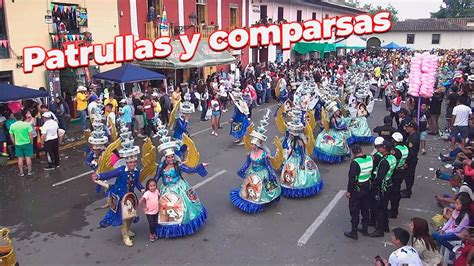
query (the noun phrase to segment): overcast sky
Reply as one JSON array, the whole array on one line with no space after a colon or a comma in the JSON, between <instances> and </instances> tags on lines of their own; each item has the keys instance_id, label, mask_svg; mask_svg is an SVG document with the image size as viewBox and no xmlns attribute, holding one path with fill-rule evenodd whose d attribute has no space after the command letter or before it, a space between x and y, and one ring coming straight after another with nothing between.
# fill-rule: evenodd
<instances>
[{"instance_id":1,"label":"overcast sky","mask_svg":"<svg viewBox=\"0 0 474 266\"><path fill-rule=\"evenodd\" d=\"M430 12L434 12L438 11L441 4L443 0L380 0L376 1L372 0L358 0L362 4L366 4L370 3L374 6L380 5L384 7L390 4L394 7L399 11L398 16L400 20L408 19L425 18L430 18Z\"/></svg>"}]
</instances>

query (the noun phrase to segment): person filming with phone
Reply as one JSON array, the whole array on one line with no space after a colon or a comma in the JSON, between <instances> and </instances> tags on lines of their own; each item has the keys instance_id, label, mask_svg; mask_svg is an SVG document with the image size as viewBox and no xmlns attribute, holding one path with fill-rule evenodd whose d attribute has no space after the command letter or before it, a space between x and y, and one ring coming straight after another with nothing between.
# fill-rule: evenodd
<instances>
[{"instance_id":1,"label":"person filming with phone","mask_svg":"<svg viewBox=\"0 0 474 266\"><path fill-rule=\"evenodd\" d=\"M378 256L374 258L376 266L400 266L404 265L417 266L423 266L422 262L416 250L408 244L410 239L410 233L404 229L400 228L395 228L392 230L391 241L398 249L390 254L388 261Z\"/></svg>"}]
</instances>

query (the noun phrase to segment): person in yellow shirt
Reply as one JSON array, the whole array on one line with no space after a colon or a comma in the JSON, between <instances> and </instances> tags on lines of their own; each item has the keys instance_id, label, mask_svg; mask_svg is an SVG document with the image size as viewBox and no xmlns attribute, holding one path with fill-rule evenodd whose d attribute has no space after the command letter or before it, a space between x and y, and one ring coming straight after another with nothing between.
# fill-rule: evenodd
<instances>
[{"instance_id":1,"label":"person in yellow shirt","mask_svg":"<svg viewBox=\"0 0 474 266\"><path fill-rule=\"evenodd\" d=\"M181 100L181 91L179 86L176 86L176 87L172 94L171 101L172 105L174 106L175 104Z\"/></svg>"},{"instance_id":2,"label":"person in yellow shirt","mask_svg":"<svg viewBox=\"0 0 474 266\"><path fill-rule=\"evenodd\" d=\"M116 99L115 100L114 95L113 93L109 93L109 97L108 98L104 100L104 106L110 103L111 105L112 103L113 109L112 107L112 112L117 113L118 109L117 110L118 106L118 103ZM109 113L104 114L107 116L108 114Z\"/></svg>"},{"instance_id":3,"label":"person in yellow shirt","mask_svg":"<svg viewBox=\"0 0 474 266\"><path fill-rule=\"evenodd\" d=\"M154 108L155 118L159 118L159 117L161 110L161 106L159 102L159 94L157 92L153 92L152 95L152 101L155 107Z\"/></svg>"},{"instance_id":4,"label":"person in yellow shirt","mask_svg":"<svg viewBox=\"0 0 474 266\"><path fill-rule=\"evenodd\" d=\"M381 70L380 66L376 66L374 70L374 73L377 80L379 80L379 79L381 76Z\"/></svg>"},{"instance_id":5,"label":"person in yellow shirt","mask_svg":"<svg viewBox=\"0 0 474 266\"><path fill-rule=\"evenodd\" d=\"M88 100L90 96L87 92L87 88L83 86L79 86L77 89L76 100L77 105L76 108L79 114L81 125L81 130L83 130L87 129L87 124L86 126L87 118L87 112Z\"/></svg>"}]
</instances>

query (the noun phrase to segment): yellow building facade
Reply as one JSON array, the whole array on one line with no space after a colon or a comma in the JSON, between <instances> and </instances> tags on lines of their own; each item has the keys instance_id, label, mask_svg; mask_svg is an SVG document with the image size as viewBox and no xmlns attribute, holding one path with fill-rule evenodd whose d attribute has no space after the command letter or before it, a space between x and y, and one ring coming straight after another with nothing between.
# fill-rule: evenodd
<instances>
[{"instance_id":1,"label":"yellow building facade","mask_svg":"<svg viewBox=\"0 0 474 266\"><path fill-rule=\"evenodd\" d=\"M119 33L117 0L61 0L57 1L41 0L0 0L0 11L3 11L3 22L0 15L0 24L4 23L4 35L0 29L0 82L7 81L9 76L15 85L33 88L43 87L47 88L49 83L47 71L44 67L37 67L32 73L24 74L22 66L22 53L24 47L33 46L40 46L47 50L54 48L61 48L66 43L80 43L80 45L94 43L104 44L113 41L115 36ZM99 66L101 72L117 67L117 64ZM70 70L73 76L78 74L77 70ZM87 79L92 75L87 72ZM97 66L90 69L98 70ZM68 89L72 91L73 87Z\"/></svg>"}]
</instances>

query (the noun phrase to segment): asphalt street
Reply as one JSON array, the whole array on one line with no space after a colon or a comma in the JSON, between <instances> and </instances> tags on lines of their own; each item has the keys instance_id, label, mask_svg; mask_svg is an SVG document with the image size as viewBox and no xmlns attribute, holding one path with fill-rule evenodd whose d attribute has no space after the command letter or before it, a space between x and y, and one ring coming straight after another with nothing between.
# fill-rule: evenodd
<instances>
[{"instance_id":1,"label":"asphalt street","mask_svg":"<svg viewBox=\"0 0 474 266\"><path fill-rule=\"evenodd\" d=\"M148 241L148 225L142 211L140 223L131 226L136 235L132 249L122 245L119 228L99 228L99 222L106 211L98 208L105 203L104 195L95 193L95 185L85 173L91 170L84 165L84 147L78 147L61 152L61 167L54 171L46 172L42 170L46 163L35 162L35 174L33 178L18 177L16 165L0 168L0 226L7 226L11 228L18 261L23 265L110 264L213 264L223 265L236 264L302 264L325 265L370 265L376 255L387 257L394 248L390 243L390 235L376 239L359 236L359 241L344 238L343 231L350 229L348 200L342 195L346 188L349 161L338 165L328 165L317 161L325 186L320 195L307 199L289 199L283 198L260 214L250 215L241 212L230 203L228 195L230 190L240 185L243 180L235 174L245 160L244 146L236 146L229 134L229 120L232 112L227 112L222 119L223 127L218 137L211 135L210 122L198 122L199 113L193 115L189 130L200 152L202 161L210 163L208 167L209 175L203 178L195 175L185 177L195 189L208 211L208 220L204 227L196 234L181 239L161 239L153 243ZM447 143L430 136L428 142L428 155L421 155L416 174L414 193L411 199L402 199L400 214L397 220L390 220L390 227L406 227L412 216L428 219L440 210L434 200L434 193L449 193L450 189L448 182L433 179L435 169L442 164L437 159L437 154L447 152ZM383 116L387 113L378 101L369 121L371 128L381 124ZM275 110L276 104L272 103L254 110L253 121L258 123L267 107ZM271 140L278 133L272 118L267 134ZM270 149L275 150L273 144L268 142ZM367 152L373 147L365 146Z\"/></svg>"}]
</instances>

